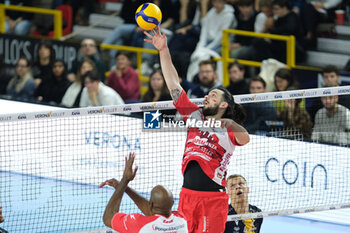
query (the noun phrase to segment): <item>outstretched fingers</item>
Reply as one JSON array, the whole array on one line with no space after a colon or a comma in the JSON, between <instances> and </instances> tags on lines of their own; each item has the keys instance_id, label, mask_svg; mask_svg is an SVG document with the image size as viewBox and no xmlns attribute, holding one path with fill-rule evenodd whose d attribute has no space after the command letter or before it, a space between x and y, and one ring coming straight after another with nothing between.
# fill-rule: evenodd
<instances>
[{"instance_id":1,"label":"outstretched fingers","mask_svg":"<svg viewBox=\"0 0 350 233\"><path fill-rule=\"evenodd\" d=\"M145 42L150 43L152 44L153 36L151 35L146 31L144 31L144 34L150 39L144 39Z\"/></svg>"},{"instance_id":2,"label":"outstretched fingers","mask_svg":"<svg viewBox=\"0 0 350 233\"><path fill-rule=\"evenodd\" d=\"M136 166L131 177L131 181L132 180L135 178L138 168L138 166Z\"/></svg>"},{"instance_id":3,"label":"outstretched fingers","mask_svg":"<svg viewBox=\"0 0 350 233\"><path fill-rule=\"evenodd\" d=\"M146 31L144 31L144 33L148 38L153 39L153 36Z\"/></svg>"},{"instance_id":4,"label":"outstretched fingers","mask_svg":"<svg viewBox=\"0 0 350 233\"><path fill-rule=\"evenodd\" d=\"M105 181L99 185L99 188L101 188L107 185L107 186L116 187L118 185L119 181L117 181L117 180L113 178L114 179L110 179Z\"/></svg>"}]
</instances>

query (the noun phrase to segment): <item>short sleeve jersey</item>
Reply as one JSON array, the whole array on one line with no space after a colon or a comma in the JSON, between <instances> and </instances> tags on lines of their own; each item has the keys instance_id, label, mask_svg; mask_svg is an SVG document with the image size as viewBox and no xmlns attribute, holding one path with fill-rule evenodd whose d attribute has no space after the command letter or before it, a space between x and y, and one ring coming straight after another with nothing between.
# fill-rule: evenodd
<instances>
[{"instance_id":1,"label":"short sleeve jersey","mask_svg":"<svg viewBox=\"0 0 350 233\"><path fill-rule=\"evenodd\" d=\"M111 224L113 229L121 233L157 233L161 232L168 233L188 233L187 223L182 213L177 211L172 211L172 213L169 217L165 217L161 215L145 216L141 214L132 214L118 213L114 215Z\"/></svg>"},{"instance_id":2,"label":"short sleeve jersey","mask_svg":"<svg viewBox=\"0 0 350 233\"><path fill-rule=\"evenodd\" d=\"M182 173L184 173L187 165L190 161L194 160L198 163L205 174L211 179L218 184L225 187L226 185L226 180L227 166L234 150L236 145L240 145L235 141L235 136L233 131L229 129L203 127L203 128L190 127L188 131L185 147L182 165ZM204 117L200 108L195 104L191 102L184 91L182 91L178 100L174 105L185 120L204 120Z\"/></svg>"},{"instance_id":3,"label":"short sleeve jersey","mask_svg":"<svg viewBox=\"0 0 350 233\"><path fill-rule=\"evenodd\" d=\"M259 218L255 219L250 219L226 222L225 231L224 233L247 233L245 232L254 233L259 233L260 231L263 220L263 218ZM261 212L261 209L253 205L249 205L249 213L252 213ZM233 215L237 214L234 208L230 205L229 204L229 208L228 215Z\"/></svg>"}]
</instances>

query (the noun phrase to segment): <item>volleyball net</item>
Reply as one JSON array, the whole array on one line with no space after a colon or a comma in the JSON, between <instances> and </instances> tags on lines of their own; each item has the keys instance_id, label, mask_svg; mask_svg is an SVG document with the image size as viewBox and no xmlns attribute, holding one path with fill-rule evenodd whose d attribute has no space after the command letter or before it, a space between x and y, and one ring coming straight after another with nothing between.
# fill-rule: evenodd
<instances>
[{"instance_id":1,"label":"volleyball net","mask_svg":"<svg viewBox=\"0 0 350 233\"><path fill-rule=\"evenodd\" d=\"M5 115L0 115L0 202L6 222L1 226L11 232L71 232L105 228L102 219L105 207L114 190L108 187L99 189L97 185L110 178L121 179L124 167L124 157L131 152L136 152L135 164L139 167L136 177L129 185L147 198L153 186L160 184L168 187L173 193L176 200L174 207L176 210L183 179L181 172L181 164L186 136L186 128L181 127L181 123L168 123L169 115L174 113L172 101L165 102L134 104L119 106L87 108ZM228 221L243 219L300 213L329 209L350 208L350 135L350 117L347 112L339 119L340 131L336 132L334 122L329 119L322 119L330 123L307 131L284 122L281 118L266 119L252 132L250 143L242 147L237 147L228 166L227 175L239 174L245 177L250 188L249 203L257 206L264 212L229 216ZM302 99L299 104L302 109L309 109L326 96L350 97L350 86L235 96L235 101L242 104L247 109L256 107L264 109L273 106L282 109L278 116L283 116L287 99ZM120 211L128 213L140 212L132 201L124 194ZM201 99L195 99L195 103L201 106Z\"/></svg>"}]
</instances>

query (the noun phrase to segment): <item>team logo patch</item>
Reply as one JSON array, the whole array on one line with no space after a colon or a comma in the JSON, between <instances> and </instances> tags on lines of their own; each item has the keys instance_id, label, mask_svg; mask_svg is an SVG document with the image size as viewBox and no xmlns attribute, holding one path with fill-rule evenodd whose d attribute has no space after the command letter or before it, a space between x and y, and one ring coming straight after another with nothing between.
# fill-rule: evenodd
<instances>
[{"instance_id":1,"label":"team logo patch","mask_svg":"<svg viewBox=\"0 0 350 233\"><path fill-rule=\"evenodd\" d=\"M157 111L148 111L143 113L143 128L146 129L160 129L161 127L161 112L160 114L158 109Z\"/></svg>"}]
</instances>

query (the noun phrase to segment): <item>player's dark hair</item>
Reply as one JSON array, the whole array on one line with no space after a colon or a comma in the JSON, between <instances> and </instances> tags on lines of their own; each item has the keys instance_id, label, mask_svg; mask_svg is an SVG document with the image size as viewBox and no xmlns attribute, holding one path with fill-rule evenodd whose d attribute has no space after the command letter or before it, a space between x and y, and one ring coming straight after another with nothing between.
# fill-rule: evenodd
<instances>
[{"instance_id":1,"label":"player's dark hair","mask_svg":"<svg viewBox=\"0 0 350 233\"><path fill-rule=\"evenodd\" d=\"M66 79L68 71L67 69L67 65L65 63L63 59L55 59L55 61L53 63L53 68L56 63L61 63L63 65L64 69L62 75L61 73L61 77L65 77L63 78ZM52 75L54 78L53 72Z\"/></svg>"},{"instance_id":2,"label":"player's dark hair","mask_svg":"<svg viewBox=\"0 0 350 233\"><path fill-rule=\"evenodd\" d=\"M227 89L223 87L218 87L220 88L214 88L224 92L223 96L223 100L228 103L228 106L225 112L222 117L223 118L228 118L233 120L237 123L241 125L243 125L244 122L246 118L246 113L243 107L239 104L235 103L235 102L232 95Z\"/></svg>"},{"instance_id":3,"label":"player's dark hair","mask_svg":"<svg viewBox=\"0 0 350 233\"><path fill-rule=\"evenodd\" d=\"M237 4L239 6L253 6L254 2L253 0L239 0Z\"/></svg>"},{"instance_id":4,"label":"player's dark hair","mask_svg":"<svg viewBox=\"0 0 350 233\"><path fill-rule=\"evenodd\" d=\"M286 7L287 9L291 9L291 4L289 0L273 0L272 5L277 5L281 7L281 8Z\"/></svg>"},{"instance_id":5,"label":"player's dark hair","mask_svg":"<svg viewBox=\"0 0 350 233\"><path fill-rule=\"evenodd\" d=\"M273 0L260 0L259 2L259 6L260 8L263 7L272 7L272 4Z\"/></svg>"},{"instance_id":6,"label":"player's dark hair","mask_svg":"<svg viewBox=\"0 0 350 233\"><path fill-rule=\"evenodd\" d=\"M275 74L274 76L275 78L278 77L287 81L288 83L287 90L294 90L299 88L299 85L294 76L291 70L290 70L286 68L280 68ZM275 81L275 86L277 90L276 80Z\"/></svg>"},{"instance_id":7,"label":"player's dark hair","mask_svg":"<svg viewBox=\"0 0 350 233\"><path fill-rule=\"evenodd\" d=\"M144 95L142 99L143 102L153 102L155 95L154 91L151 86L151 80L154 74L158 73L162 76L163 82L163 86L161 92L161 96L164 95L168 95L169 93L169 91L166 85L166 84L163 73L162 73L161 69L154 69L150 76L149 75L150 79L148 83L148 89L146 93Z\"/></svg>"},{"instance_id":8,"label":"player's dark hair","mask_svg":"<svg viewBox=\"0 0 350 233\"><path fill-rule=\"evenodd\" d=\"M130 53L126 51L117 51L119 52L115 55L115 59L116 58L121 55L123 55L128 58L128 60L132 61L131 60L132 58Z\"/></svg>"},{"instance_id":9,"label":"player's dark hair","mask_svg":"<svg viewBox=\"0 0 350 233\"><path fill-rule=\"evenodd\" d=\"M20 57L17 61L17 66L20 59L21 60L25 60L27 64L26 67L30 67L31 69L32 65L32 61L26 56L24 55Z\"/></svg>"},{"instance_id":10,"label":"player's dark hair","mask_svg":"<svg viewBox=\"0 0 350 233\"><path fill-rule=\"evenodd\" d=\"M249 86L250 86L252 82L261 82L262 83L264 88L266 88L266 83L264 79L259 76L254 76L256 77L251 78L249 82Z\"/></svg>"},{"instance_id":11,"label":"player's dark hair","mask_svg":"<svg viewBox=\"0 0 350 233\"><path fill-rule=\"evenodd\" d=\"M339 70L336 66L332 65L328 65L324 67L322 71L322 73L332 73L332 72L336 73L337 76L339 74Z\"/></svg>"},{"instance_id":12,"label":"player's dark hair","mask_svg":"<svg viewBox=\"0 0 350 233\"><path fill-rule=\"evenodd\" d=\"M88 77L89 77L91 81L100 81L101 79L100 75L97 70L92 70L87 72L82 76L82 80L84 80Z\"/></svg>"},{"instance_id":13,"label":"player's dark hair","mask_svg":"<svg viewBox=\"0 0 350 233\"><path fill-rule=\"evenodd\" d=\"M234 66L237 66L240 71L245 70L245 69L244 65L243 65L237 61L233 61L235 62L230 63L228 67L228 71L229 70Z\"/></svg>"},{"instance_id":14,"label":"player's dark hair","mask_svg":"<svg viewBox=\"0 0 350 233\"><path fill-rule=\"evenodd\" d=\"M39 51L42 47L46 48L50 50L50 65L52 66L53 61L57 58L56 57L55 51L53 47L53 43L49 40L44 39L40 41L37 48L37 62L41 61L40 60Z\"/></svg>"},{"instance_id":15,"label":"player's dark hair","mask_svg":"<svg viewBox=\"0 0 350 233\"><path fill-rule=\"evenodd\" d=\"M214 71L216 71L216 62L212 60L208 59L209 60L204 60L199 63L199 66L206 65L211 65Z\"/></svg>"}]
</instances>

